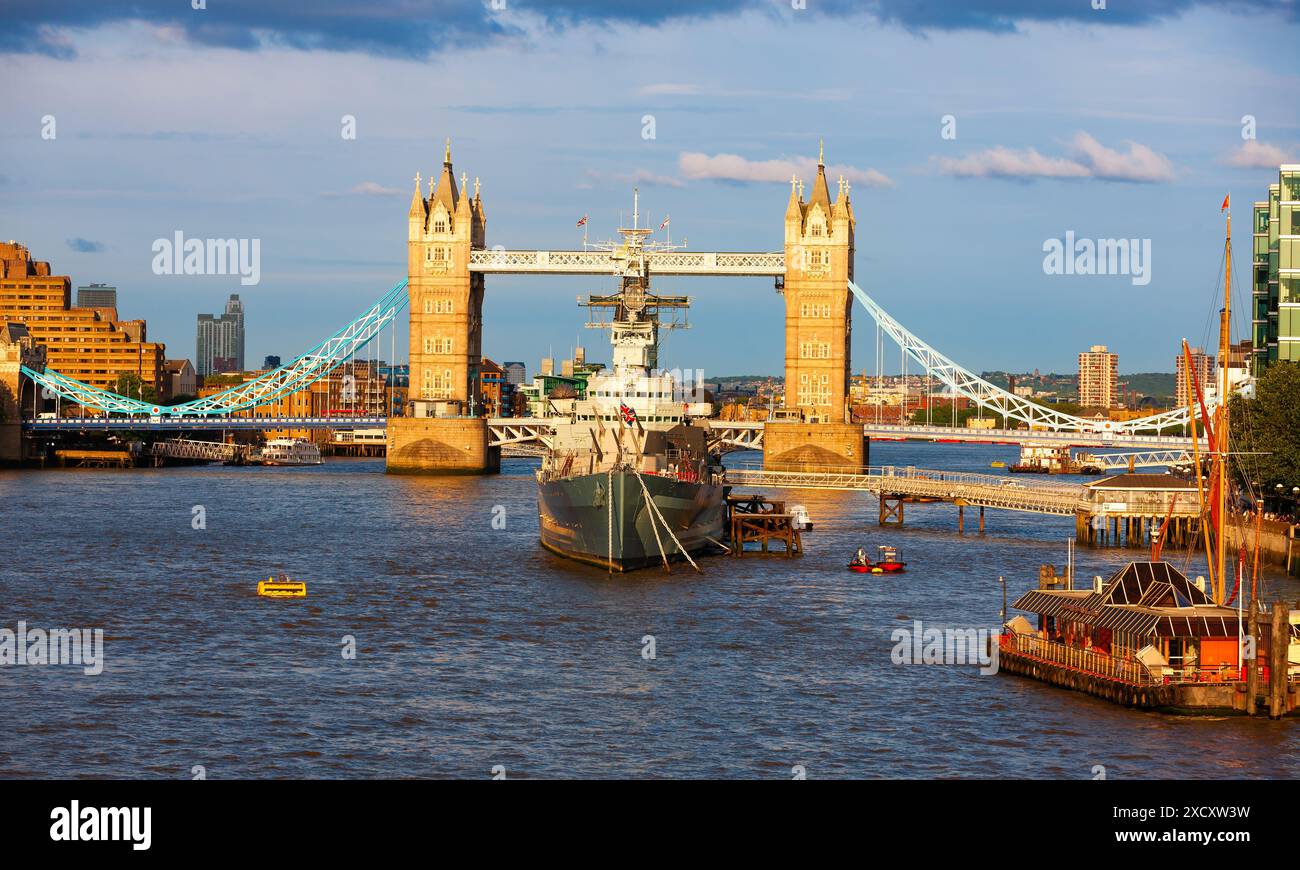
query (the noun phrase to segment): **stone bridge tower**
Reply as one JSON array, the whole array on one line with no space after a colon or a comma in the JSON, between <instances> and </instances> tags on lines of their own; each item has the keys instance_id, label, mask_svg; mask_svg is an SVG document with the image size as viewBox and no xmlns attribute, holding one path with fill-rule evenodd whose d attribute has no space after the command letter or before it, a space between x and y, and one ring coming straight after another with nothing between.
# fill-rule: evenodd
<instances>
[{"instance_id":1,"label":"stone bridge tower","mask_svg":"<svg viewBox=\"0 0 1300 870\"><path fill-rule=\"evenodd\" d=\"M395 472L436 473L478 473L499 470L499 448L488 448L488 430L479 398L482 339L483 274L470 272L470 251L485 246L485 214L475 179L473 196L469 196L467 176L457 186L448 140L439 179L430 178L428 197L423 196L418 173L408 215L409 375L408 398L405 416L388 420L388 470Z\"/></svg>"},{"instance_id":2,"label":"stone bridge tower","mask_svg":"<svg viewBox=\"0 0 1300 870\"><path fill-rule=\"evenodd\" d=\"M428 199L422 197L418 174L408 217L408 289L410 304L410 374L409 397L414 405L414 417L475 415L482 350L483 275L469 272L470 250L485 247L485 217L476 181L473 199L465 189L466 177L457 188L448 141L438 182L430 178Z\"/></svg>"},{"instance_id":3,"label":"stone bridge tower","mask_svg":"<svg viewBox=\"0 0 1300 870\"><path fill-rule=\"evenodd\" d=\"M799 410L806 421L845 423L848 419L852 295L846 285L853 277L855 221L846 182L840 177L835 201L831 200L821 152L809 199L804 201L802 181L794 177L785 217L784 245L786 269L783 289L786 305L785 408Z\"/></svg>"},{"instance_id":4,"label":"stone bridge tower","mask_svg":"<svg viewBox=\"0 0 1300 870\"><path fill-rule=\"evenodd\" d=\"M0 323L0 466L19 463L24 459L21 432L21 421L24 411L33 407L36 384L21 374L21 368L25 366L35 371L44 371L48 350L31 336L26 325L18 323Z\"/></svg>"},{"instance_id":5,"label":"stone bridge tower","mask_svg":"<svg viewBox=\"0 0 1300 870\"><path fill-rule=\"evenodd\" d=\"M769 422L764 429L764 465L770 469L810 471L832 468L859 472L869 461L869 446L861 425L850 424L849 396L852 296L846 284L854 278L855 220L846 181L838 179L836 199L831 198L821 151L810 195L805 201L802 181L794 176L785 216L785 407L794 419Z\"/></svg>"}]
</instances>

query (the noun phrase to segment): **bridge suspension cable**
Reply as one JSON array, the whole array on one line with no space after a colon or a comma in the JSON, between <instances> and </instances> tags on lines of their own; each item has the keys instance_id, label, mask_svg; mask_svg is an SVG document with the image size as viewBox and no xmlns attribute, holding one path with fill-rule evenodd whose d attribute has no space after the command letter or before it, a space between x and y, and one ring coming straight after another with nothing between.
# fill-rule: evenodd
<instances>
[{"instance_id":1,"label":"bridge suspension cable","mask_svg":"<svg viewBox=\"0 0 1300 870\"><path fill-rule=\"evenodd\" d=\"M879 327L894 340L931 375L947 386L955 393L973 401L981 408L989 408L1005 418L1015 420L1034 428L1057 431L1133 434L1186 426L1189 412L1184 408L1124 421L1092 420L1060 412L1004 390L970 372L923 341L905 328L851 280L848 287L871 315Z\"/></svg>"},{"instance_id":2,"label":"bridge suspension cable","mask_svg":"<svg viewBox=\"0 0 1300 870\"><path fill-rule=\"evenodd\" d=\"M377 336L407 304L407 279L396 284L365 312L331 336L287 364L213 395L170 406L154 404L88 385L49 369L38 372L22 366L23 375L55 394L84 407L98 408L107 413L177 417L222 415L269 403L318 381L355 354Z\"/></svg>"}]
</instances>

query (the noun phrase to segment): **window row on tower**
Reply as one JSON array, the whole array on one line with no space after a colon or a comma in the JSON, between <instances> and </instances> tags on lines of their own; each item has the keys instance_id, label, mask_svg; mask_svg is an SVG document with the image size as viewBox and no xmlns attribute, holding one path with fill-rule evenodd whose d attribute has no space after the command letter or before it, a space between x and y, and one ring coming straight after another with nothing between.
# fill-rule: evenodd
<instances>
[{"instance_id":1,"label":"window row on tower","mask_svg":"<svg viewBox=\"0 0 1300 870\"><path fill-rule=\"evenodd\" d=\"M830 344L826 342L808 341L800 343L799 356L802 359L826 359L830 358Z\"/></svg>"},{"instance_id":2,"label":"window row on tower","mask_svg":"<svg viewBox=\"0 0 1300 870\"><path fill-rule=\"evenodd\" d=\"M453 301L448 298L439 298L426 296L423 302L423 310L424 314L450 314L454 313L454 308Z\"/></svg>"}]
</instances>

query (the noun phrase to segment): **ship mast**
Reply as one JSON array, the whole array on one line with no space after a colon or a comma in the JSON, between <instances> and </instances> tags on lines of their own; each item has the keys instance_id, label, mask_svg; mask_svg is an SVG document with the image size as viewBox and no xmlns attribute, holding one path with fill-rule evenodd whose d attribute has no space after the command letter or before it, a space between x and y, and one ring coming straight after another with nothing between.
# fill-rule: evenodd
<instances>
[{"instance_id":1,"label":"ship mast","mask_svg":"<svg viewBox=\"0 0 1300 870\"><path fill-rule=\"evenodd\" d=\"M1226 599L1226 544L1228 476L1229 426L1229 370L1231 359L1231 222L1230 197L1225 197L1226 221L1225 240L1224 302L1220 315L1220 364L1221 380L1217 412L1215 464L1218 484L1217 499L1217 509L1218 519L1216 587L1216 602L1222 604Z\"/></svg>"}]
</instances>

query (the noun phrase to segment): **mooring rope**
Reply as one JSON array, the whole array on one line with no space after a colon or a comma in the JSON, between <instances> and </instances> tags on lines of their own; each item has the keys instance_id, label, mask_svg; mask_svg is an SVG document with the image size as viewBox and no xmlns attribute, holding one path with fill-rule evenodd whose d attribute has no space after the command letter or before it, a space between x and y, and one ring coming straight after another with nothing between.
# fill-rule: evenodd
<instances>
[{"instance_id":1,"label":"mooring rope","mask_svg":"<svg viewBox=\"0 0 1300 870\"><path fill-rule=\"evenodd\" d=\"M654 533L659 551L660 551L666 573L671 573L671 571L657 526L655 522L654 503L644 483L641 479L639 473L634 472L637 476L650 509L648 513L650 524Z\"/></svg>"},{"instance_id":2,"label":"mooring rope","mask_svg":"<svg viewBox=\"0 0 1300 870\"><path fill-rule=\"evenodd\" d=\"M679 541L655 504L640 473L632 469L643 490L644 495L651 510L651 526L655 533L657 542L660 538L654 524L654 516L657 515L664 528L677 547L679 551L697 572L703 573ZM663 550L662 544L660 544L661 555ZM667 561L665 556L665 566L667 569Z\"/></svg>"},{"instance_id":3,"label":"mooring rope","mask_svg":"<svg viewBox=\"0 0 1300 870\"><path fill-rule=\"evenodd\" d=\"M722 549L729 554L731 553L731 549L725 544L709 536L705 535L704 538Z\"/></svg>"}]
</instances>

